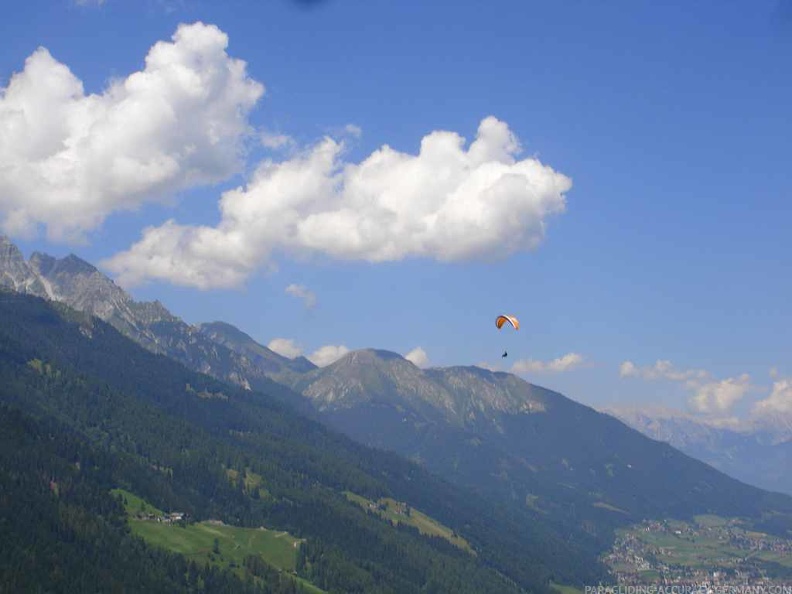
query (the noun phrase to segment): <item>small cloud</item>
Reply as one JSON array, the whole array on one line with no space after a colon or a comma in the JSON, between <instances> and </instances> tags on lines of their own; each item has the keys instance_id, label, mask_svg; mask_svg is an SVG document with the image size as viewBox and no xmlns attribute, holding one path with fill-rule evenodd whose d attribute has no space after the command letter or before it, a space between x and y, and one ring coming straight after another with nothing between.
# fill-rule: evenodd
<instances>
[{"instance_id":1,"label":"small cloud","mask_svg":"<svg viewBox=\"0 0 792 594\"><path fill-rule=\"evenodd\" d=\"M583 356L577 353L569 353L550 361L541 361L532 359L520 360L514 363L511 369L513 373L556 373L565 372L580 367L585 361Z\"/></svg>"},{"instance_id":2,"label":"small cloud","mask_svg":"<svg viewBox=\"0 0 792 594\"><path fill-rule=\"evenodd\" d=\"M639 375L639 371L637 366L633 362L629 361L625 361L621 363L619 371L620 377L633 377Z\"/></svg>"},{"instance_id":3,"label":"small cloud","mask_svg":"<svg viewBox=\"0 0 792 594\"><path fill-rule=\"evenodd\" d=\"M668 360L657 360L654 365L650 366L640 367L628 360L621 363L619 371L621 377L637 377L648 380L655 380L664 379L673 381L692 382L703 381L710 378L710 374L706 371L701 369L678 369Z\"/></svg>"},{"instance_id":4,"label":"small cloud","mask_svg":"<svg viewBox=\"0 0 792 594\"><path fill-rule=\"evenodd\" d=\"M792 379L778 376L774 382L770 395L754 404L751 413L752 418L759 426L772 431L780 431L780 435L783 440L788 440L792 432Z\"/></svg>"},{"instance_id":5,"label":"small cloud","mask_svg":"<svg viewBox=\"0 0 792 594\"><path fill-rule=\"evenodd\" d=\"M263 131L259 136L261 144L265 147L274 150L282 149L292 147L295 145L294 139L288 135L272 133L271 132Z\"/></svg>"},{"instance_id":6,"label":"small cloud","mask_svg":"<svg viewBox=\"0 0 792 594\"><path fill-rule=\"evenodd\" d=\"M405 359L411 362L418 367L422 368L428 366L429 362L428 356L425 350L419 346L415 348L405 355Z\"/></svg>"},{"instance_id":7,"label":"small cloud","mask_svg":"<svg viewBox=\"0 0 792 594\"><path fill-rule=\"evenodd\" d=\"M767 417L776 415L780 415L792 417L792 380L778 378L773 384L772 391L768 397L755 403L753 409L753 415L760 417Z\"/></svg>"},{"instance_id":8,"label":"small cloud","mask_svg":"<svg viewBox=\"0 0 792 594\"><path fill-rule=\"evenodd\" d=\"M350 349L343 345L326 345L317 349L306 358L319 367L324 367L334 362L348 353ZM303 353L303 350L294 339L280 338L275 338L268 343L267 347L278 354L291 359L298 357Z\"/></svg>"},{"instance_id":9,"label":"small cloud","mask_svg":"<svg viewBox=\"0 0 792 594\"><path fill-rule=\"evenodd\" d=\"M350 352L350 349L343 345L325 345L316 350L306 358L319 367L323 367L331 364Z\"/></svg>"},{"instance_id":10,"label":"small cloud","mask_svg":"<svg viewBox=\"0 0 792 594\"><path fill-rule=\"evenodd\" d=\"M81 6L102 6L105 2L105 0L74 0L74 4Z\"/></svg>"},{"instance_id":11,"label":"small cloud","mask_svg":"<svg viewBox=\"0 0 792 594\"><path fill-rule=\"evenodd\" d=\"M359 126L350 123L344 127L344 131L346 134L355 138L360 138L362 135L362 130Z\"/></svg>"},{"instance_id":12,"label":"small cloud","mask_svg":"<svg viewBox=\"0 0 792 594\"><path fill-rule=\"evenodd\" d=\"M285 292L302 300L305 307L311 309L315 307L317 302L317 299L315 294L302 285L292 284L286 287Z\"/></svg>"},{"instance_id":13,"label":"small cloud","mask_svg":"<svg viewBox=\"0 0 792 594\"><path fill-rule=\"evenodd\" d=\"M695 394L689 399L689 404L693 410L699 413L721 415L729 412L738 401L742 399L751 386L749 374L743 374L739 377L707 382L695 387Z\"/></svg>"},{"instance_id":14,"label":"small cloud","mask_svg":"<svg viewBox=\"0 0 792 594\"><path fill-rule=\"evenodd\" d=\"M301 354L302 350L293 339L275 338L268 343L267 347L271 350L278 354L291 359L295 358Z\"/></svg>"},{"instance_id":15,"label":"small cloud","mask_svg":"<svg viewBox=\"0 0 792 594\"><path fill-rule=\"evenodd\" d=\"M475 367L478 367L482 369L485 369L492 372L497 372L502 371L501 366L491 364L485 361L486 362L480 362L475 364Z\"/></svg>"}]
</instances>

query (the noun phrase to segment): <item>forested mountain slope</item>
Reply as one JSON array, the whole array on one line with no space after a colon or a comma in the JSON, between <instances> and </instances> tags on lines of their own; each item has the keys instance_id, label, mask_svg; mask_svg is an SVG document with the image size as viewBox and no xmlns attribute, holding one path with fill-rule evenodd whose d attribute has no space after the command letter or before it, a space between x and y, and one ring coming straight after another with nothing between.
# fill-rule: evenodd
<instances>
[{"instance_id":1,"label":"forested mountain slope","mask_svg":"<svg viewBox=\"0 0 792 594\"><path fill-rule=\"evenodd\" d=\"M128 488L162 509L187 511L195 519L217 519L233 525L266 526L287 531L307 541L300 575L329 590L352 592L474 592L544 591L550 579L571 583L589 582L603 575L586 543L569 542L549 529L540 514L501 509L437 479L419 467L393 455L365 448L299 415L275 399L194 373L168 358L148 352L96 318L28 296L0 292L0 398L12 412L58 428L55 434L69 432L101 453L103 462L90 465L103 475L100 485ZM347 500L347 490L373 499L386 496L406 502L458 531L476 550L475 557L440 539L420 536L414 528L396 528ZM45 462L34 480L58 482L61 474L55 463ZM230 479L234 476L259 475L264 489L251 491L242 482ZM23 457L29 448L21 437L18 450ZM51 506L58 493L41 493Z\"/></svg>"}]
</instances>

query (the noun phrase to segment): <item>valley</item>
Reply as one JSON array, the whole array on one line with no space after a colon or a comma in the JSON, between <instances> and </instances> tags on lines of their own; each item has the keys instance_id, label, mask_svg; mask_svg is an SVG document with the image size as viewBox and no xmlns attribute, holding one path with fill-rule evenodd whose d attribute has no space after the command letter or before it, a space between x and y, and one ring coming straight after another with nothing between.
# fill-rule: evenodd
<instances>
[{"instance_id":1,"label":"valley","mask_svg":"<svg viewBox=\"0 0 792 594\"><path fill-rule=\"evenodd\" d=\"M754 531L739 519L714 516L698 516L691 521L686 522L675 520L647 521L619 530L613 548L604 558L605 563L610 567L619 585L661 584L671 586L714 586L722 588L747 586L770 589L788 586L792 580L792 534L785 538Z\"/></svg>"}]
</instances>

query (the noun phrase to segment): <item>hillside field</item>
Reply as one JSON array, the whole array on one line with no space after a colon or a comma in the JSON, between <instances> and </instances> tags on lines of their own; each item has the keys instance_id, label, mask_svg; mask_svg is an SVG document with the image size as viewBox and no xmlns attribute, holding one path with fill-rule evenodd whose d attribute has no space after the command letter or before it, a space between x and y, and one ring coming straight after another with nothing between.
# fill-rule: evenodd
<instances>
[{"instance_id":1,"label":"hillside field","mask_svg":"<svg viewBox=\"0 0 792 594\"><path fill-rule=\"evenodd\" d=\"M290 573L295 571L297 554L301 541L286 532L269 530L265 528L244 528L231 526L212 520L195 523L168 523L142 517L148 513L160 518L164 513L129 491L114 489L112 494L122 497L132 532L150 544L182 555L188 559L200 564L208 563L233 569L240 577L246 577L245 559L250 556L257 556L276 569ZM295 576L306 592L319 593L324 591Z\"/></svg>"}]
</instances>

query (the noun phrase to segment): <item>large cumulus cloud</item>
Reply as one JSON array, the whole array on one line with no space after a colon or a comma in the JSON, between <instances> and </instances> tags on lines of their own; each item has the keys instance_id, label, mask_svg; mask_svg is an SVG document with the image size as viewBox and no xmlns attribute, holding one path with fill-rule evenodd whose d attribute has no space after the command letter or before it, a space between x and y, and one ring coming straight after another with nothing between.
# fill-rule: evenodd
<instances>
[{"instance_id":1,"label":"large cumulus cloud","mask_svg":"<svg viewBox=\"0 0 792 594\"><path fill-rule=\"evenodd\" d=\"M27 59L23 70L15 74L0 95L0 224L5 232L15 235L35 233L39 225L44 225L51 240L79 240L114 211L134 209L143 203L169 198L181 190L225 179L241 167L241 141L248 131L247 115L263 93L263 86L247 76L245 63L227 55L228 37L215 26L198 23L179 27L170 42L157 42L147 54L144 69L111 83L101 94L85 94L81 81L43 47L37 50Z\"/></svg>"},{"instance_id":2,"label":"large cumulus cloud","mask_svg":"<svg viewBox=\"0 0 792 594\"><path fill-rule=\"evenodd\" d=\"M544 237L547 218L565 210L565 194L571 187L570 179L533 158L518 159L520 144L506 123L489 116L481 122L474 140L468 145L460 134L437 130L423 137L417 154L404 153L385 145L358 163L346 161L343 142L328 138L286 160L261 162L247 185L224 193L220 200L220 222L216 227L183 225L171 220L162 225L146 229L138 243L104 263L119 276L119 282L129 285L153 278L202 288L238 286L256 268L270 264L276 252L304 255L321 254L339 259L384 262L416 257L447 261L500 257L537 247Z\"/></svg>"}]
</instances>

